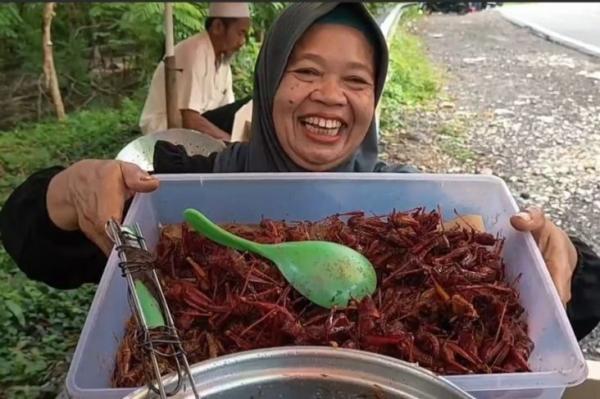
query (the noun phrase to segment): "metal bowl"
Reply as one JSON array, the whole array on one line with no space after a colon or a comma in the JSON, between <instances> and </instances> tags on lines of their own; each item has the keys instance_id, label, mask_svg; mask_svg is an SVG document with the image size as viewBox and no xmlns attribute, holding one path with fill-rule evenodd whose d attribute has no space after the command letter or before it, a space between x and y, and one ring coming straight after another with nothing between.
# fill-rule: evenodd
<instances>
[{"instance_id":1,"label":"metal bowl","mask_svg":"<svg viewBox=\"0 0 600 399\"><path fill-rule=\"evenodd\" d=\"M300 346L298 347L283 347L242 352L198 363L192 366L192 374L200 397L204 399L249 399L253 398L270 399L415 399L463 399L472 397L443 378L415 365L389 357L363 351L325 347ZM125 397L129 399L159 398L145 387L137 390ZM193 398L190 387L182 390L172 398ZM167 376L163 380L167 389L173 387L176 380L176 376Z\"/></svg>"},{"instance_id":2,"label":"metal bowl","mask_svg":"<svg viewBox=\"0 0 600 399\"><path fill-rule=\"evenodd\" d=\"M153 164L154 148L156 141L161 140L167 141L177 145L183 145L189 155L202 155L206 156L214 152L219 152L226 148L224 143L204 133L189 129L169 129L139 137L126 145L118 154L116 159L133 163L139 166L144 170L149 171L153 171Z\"/></svg>"}]
</instances>

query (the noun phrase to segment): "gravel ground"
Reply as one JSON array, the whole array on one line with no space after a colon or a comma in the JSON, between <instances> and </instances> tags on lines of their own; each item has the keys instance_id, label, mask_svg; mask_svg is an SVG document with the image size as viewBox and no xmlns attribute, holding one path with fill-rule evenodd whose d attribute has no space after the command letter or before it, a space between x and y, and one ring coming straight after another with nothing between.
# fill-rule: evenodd
<instances>
[{"instance_id":1,"label":"gravel ground","mask_svg":"<svg viewBox=\"0 0 600 399\"><path fill-rule=\"evenodd\" d=\"M511 24L494 10L465 15L432 15L418 22L412 30L423 39L428 53L444 74L443 98L428 106L403 111L404 126L398 133L382 135L382 150L389 161L412 163L425 171L440 172L491 173L505 179L520 206L541 205L557 225L580 237L600 252L600 83L600 60L547 41ZM581 342L586 358L600 359L600 326Z\"/></svg>"}]
</instances>

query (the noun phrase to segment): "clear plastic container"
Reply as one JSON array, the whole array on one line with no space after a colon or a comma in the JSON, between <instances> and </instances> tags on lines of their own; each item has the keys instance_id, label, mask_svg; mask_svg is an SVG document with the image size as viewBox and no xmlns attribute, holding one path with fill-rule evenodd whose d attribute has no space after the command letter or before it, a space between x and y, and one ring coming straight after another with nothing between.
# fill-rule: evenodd
<instances>
[{"instance_id":1,"label":"clear plastic container","mask_svg":"<svg viewBox=\"0 0 600 399\"><path fill-rule=\"evenodd\" d=\"M292 220L315 220L339 212L361 210L378 214L424 206L430 209L440 206L446 219L455 217L454 210L462 214L475 213L483 216L486 229L492 233L499 233L506 238L504 252L507 278L511 280L522 274L517 286L528 317L529 334L536 346L529 360L533 373L521 373L453 376L446 378L478 398L560 398L565 388L583 382L587 375L587 366L541 256L531 235L517 232L510 226L509 217L517 211L517 206L504 182L496 177L479 175L405 174L261 174L159 175L161 186L158 192L138 195L133 202L124 224L138 222L150 248L154 247L158 238L158 224L181 222L183 209L190 207L199 209L216 222L254 223L263 217ZM110 257L92 304L67 376L67 389L74 398L120 398L134 390L110 388L116 352L130 314L126 296L126 282L120 275L114 251Z\"/></svg>"}]
</instances>

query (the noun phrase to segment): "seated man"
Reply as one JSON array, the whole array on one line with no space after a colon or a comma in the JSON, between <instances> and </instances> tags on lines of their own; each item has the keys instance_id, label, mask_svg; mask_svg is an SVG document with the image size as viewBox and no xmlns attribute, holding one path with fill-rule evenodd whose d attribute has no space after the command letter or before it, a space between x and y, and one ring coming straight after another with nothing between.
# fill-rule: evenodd
<instances>
[{"instance_id":1,"label":"seated man","mask_svg":"<svg viewBox=\"0 0 600 399\"><path fill-rule=\"evenodd\" d=\"M175 56L177 68L181 71L177 74L177 87L178 107L181 112L182 127L200 131L222 140L229 140L235 112L249 99L235 102L232 85L232 75L230 64L233 55L244 45L250 24L250 13L247 3L211 3L205 26L206 31L192 36L178 43L175 47ZM164 62L160 62L154 73L140 121L140 127L143 133L147 134L167 129L167 117L165 97L165 85Z\"/></svg>"}]
</instances>

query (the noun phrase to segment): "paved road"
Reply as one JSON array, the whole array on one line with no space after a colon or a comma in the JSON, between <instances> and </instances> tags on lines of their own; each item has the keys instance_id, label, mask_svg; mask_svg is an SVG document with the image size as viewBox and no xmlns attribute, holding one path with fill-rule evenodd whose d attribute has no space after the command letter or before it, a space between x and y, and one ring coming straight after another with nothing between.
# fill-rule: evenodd
<instances>
[{"instance_id":1,"label":"paved road","mask_svg":"<svg viewBox=\"0 0 600 399\"><path fill-rule=\"evenodd\" d=\"M600 56L600 3L536 3L502 7L499 10L504 16L513 22L530 27L537 32L548 36L552 39L585 52Z\"/></svg>"}]
</instances>

